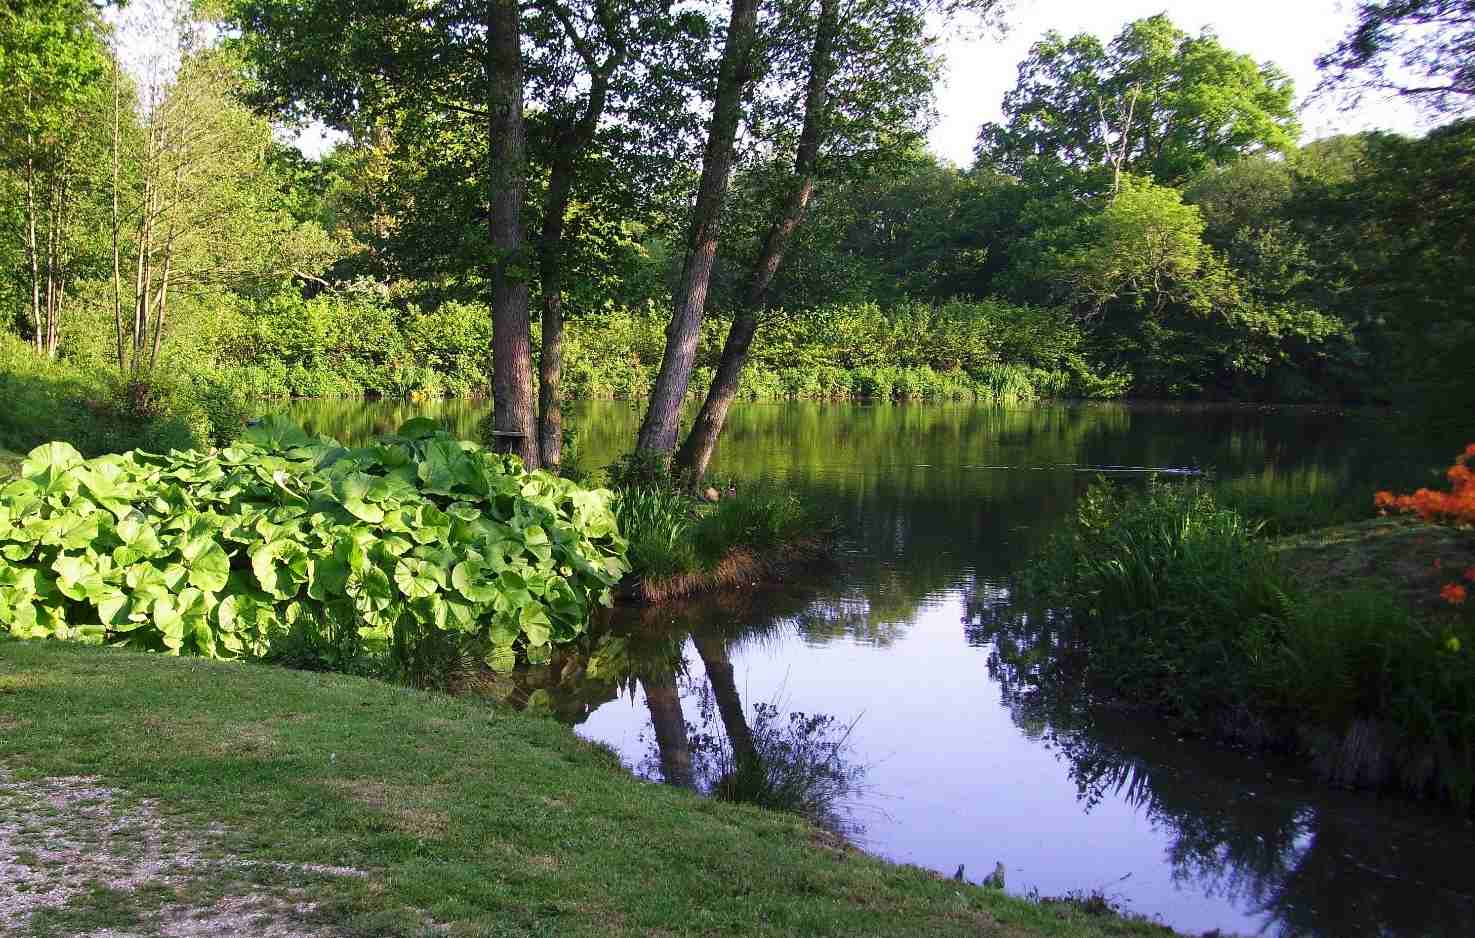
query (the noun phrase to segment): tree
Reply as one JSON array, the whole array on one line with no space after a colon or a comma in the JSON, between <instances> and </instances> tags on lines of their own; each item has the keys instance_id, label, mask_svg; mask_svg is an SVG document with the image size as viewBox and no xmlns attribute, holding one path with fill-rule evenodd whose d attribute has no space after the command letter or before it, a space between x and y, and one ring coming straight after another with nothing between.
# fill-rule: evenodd
<instances>
[{"instance_id":1,"label":"tree","mask_svg":"<svg viewBox=\"0 0 1475 938\"><path fill-rule=\"evenodd\" d=\"M0 117L8 131L0 141L0 166L21 182L15 195L21 210L13 219L22 249L28 308L26 324L36 351L55 357L60 339L62 311L69 285L102 255L93 233L101 219L92 216L105 179L100 171L106 151L106 58L102 24L92 6L82 0L25 0L0 11Z\"/></svg>"},{"instance_id":2,"label":"tree","mask_svg":"<svg viewBox=\"0 0 1475 938\"><path fill-rule=\"evenodd\" d=\"M534 121L536 150L547 173L538 250L538 283L541 302L541 351L539 361L539 445L544 466L558 469L562 443L561 378L565 295L572 252L579 238L608 241L624 221L645 218L660 172L670 172L673 155L689 133L684 94L696 81L683 62L699 61L706 22L694 12L673 15L668 0L591 0L587 3L545 4L536 19L553 20L538 35L536 98L541 108ZM574 210L577 195L600 211L601 219Z\"/></svg>"},{"instance_id":3,"label":"tree","mask_svg":"<svg viewBox=\"0 0 1475 938\"><path fill-rule=\"evenodd\" d=\"M694 479L705 473L732 401L737 395L748 354L769 305L773 284L822 176L843 177L845 168L878 164L877 154L905 153L917 144L936 66L928 44L927 15L965 9L984 17L997 6L990 0L948 7L908 0L875 0L844 5L830 0L779 7L777 19L788 43L769 39L767 69L772 75L768 100L760 96L754 111L788 113L790 133L777 135L774 153L793 153L792 170L775 185L765 229L712 382L695 423L676 460L678 471ZM805 38L803 44L791 41L794 33Z\"/></svg>"},{"instance_id":4,"label":"tree","mask_svg":"<svg viewBox=\"0 0 1475 938\"><path fill-rule=\"evenodd\" d=\"M113 156L121 170L114 190L113 291L119 367L135 376L158 365L173 297L182 293L249 289L279 282L281 277L317 267L329 254L328 240L315 224L299 224L282 203L280 181L266 160L272 148L271 128L239 102L240 64L232 55L210 48L192 49L187 41L175 72L165 80L145 83L141 119L135 133L119 134ZM188 37L196 25L185 19L182 36ZM171 37L167 34L152 39L160 46ZM114 106L121 109L120 94L114 94Z\"/></svg>"},{"instance_id":5,"label":"tree","mask_svg":"<svg viewBox=\"0 0 1475 938\"><path fill-rule=\"evenodd\" d=\"M1299 131L1293 112L1293 83L1280 69L1224 47L1209 30L1191 37L1161 14L1129 23L1107 47L1087 33L1066 39L1053 31L1036 43L1019 69L1019 82L1004 98L1005 123L983 125L976 153L980 162L1022 178L1063 170L1094 174L1098 191L1114 184L1126 173L1149 177L1164 185L1178 185L1210 165L1225 163L1250 152L1292 150Z\"/></svg>"},{"instance_id":6,"label":"tree","mask_svg":"<svg viewBox=\"0 0 1475 938\"><path fill-rule=\"evenodd\" d=\"M483 281L490 285L494 411L500 449L518 454L530 468L540 465L532 391L532 368L529 329L529 259L523 231L527 177L527 157L524 109L523 15L516 0L491 0L483 5L447 1L413 5L394 0L346 4L323 0L238 0L232 11L261 88L256 100L282 114L312 115L346 130L389 115L392 124L461 116L478 126L486 160L468 181L476 186L485 213L478 260Z\"/></svg>"},{"instance_id":7,"label":"tree","mask_svg":"<svg viewBox=\"0 0 1475 938\"><path fill-rule=\"evenodd\" d=\"M713 267L718 248L722 216L735 155L735 143L746 94L752 78L759 0L733 0L712 101L712 111L704 147L702 172L694 204L682 272L674 296L674 309L660 366L637 440L637 449L667 457L675 449L680 409L688 388L695 360Z\"/></svg>"},{"instance_id":8,"label":"tree","mask_svg":"<svg viewBox=\"0 0 1475 938\"><path fill-rule=\"evenodd\" d=\"M1391 92L1414 101L1436 114L1467 112L1475 103L1475 0L1363 0L1358 4L1356 24L1334 49L1317 59L1317 67L1326 72L1318 92L1350 91L1348 105L1356 105L1365 91Z\"/></svg>"}]
</instances>

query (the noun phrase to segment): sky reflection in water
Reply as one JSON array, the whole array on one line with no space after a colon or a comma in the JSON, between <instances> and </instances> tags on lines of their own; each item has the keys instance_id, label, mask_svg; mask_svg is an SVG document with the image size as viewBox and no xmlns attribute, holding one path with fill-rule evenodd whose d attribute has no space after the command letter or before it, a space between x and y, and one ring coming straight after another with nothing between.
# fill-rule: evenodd
<instances>
[{"instance_id":1,"label":"sky reflection in water","mask_svg":"<svg viewBox=\"0 0 1475 938\"><path fill-rule=\"evenodd\" d=\"M779 477L832 507L841 520L848 549L835 568L777 588L615 617L614 629L631 634L632 681L581 680L584 662L565 662L543 677L523 675L509 696L524 703L538 684L547 703L583 736L612 745L632 768L658 772L689 723L700 724L706 659L727 656L742 709L765 703L857 721L851 743L866 771L865 794L852 806L861 845L881 855L951 873L961 862L976 882L1003 861L1010 891L1053 895L1100 890L1127 908L1187 931L1343 936L1475 934L1475 838L1468 823L1398 800L1329 791L1299 777L1298 768L1173 738L1152 721L1097 712L1040 690L998 653L989 610L1007 603L1006 579L1070 511L1095 466L1201 466L1224 476L1309 487L1355 484L1404 448L1388 445L1384 422L1310 413L1213 408L1100 406L1005 410L965 407L831 407L755 404L735 409L714 471L733 478ZM482 405L453 402L439 406L297 404L293 415L319 430L350 439L385 430L426 409L468 434ZM626 403L594 403L575 408L583 449L594 466L610 462L631 439L639 413Z\"/></svg>"}]
</instances>

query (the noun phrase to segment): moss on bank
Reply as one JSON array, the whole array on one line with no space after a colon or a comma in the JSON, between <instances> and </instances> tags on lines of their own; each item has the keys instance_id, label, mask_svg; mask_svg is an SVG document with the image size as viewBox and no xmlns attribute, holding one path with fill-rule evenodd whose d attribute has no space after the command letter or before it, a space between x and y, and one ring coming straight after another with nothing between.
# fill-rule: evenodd
<instances>
[{"instance_id":1,"label":"moss on bank","mask_svg":"<svg viewBox=\"0 0 1475 938\"><path fill-rule=\"evenodd\" d=\"M193 853L209 859L167 887L208 912L225 899L215 878L222 863L263 893L288 874L292 890L279 909L306 933L361 935L863 935L1138 936L1171 934L1160 926L1087 912L1081 906L1036 904L826 845L813 828L788 816L700 799L686 792L636 781L608 754L550 720L355 678L55 644L0 642L0 762L11 790L41 789L80 779L135 809L210 842ZM145 919L166 876L132 883L101 882L66 908L73 929L86 930L123 906ZM0 830L6 861L38 855L44 824L30 832Z\"/></svg>"}]
</instances>

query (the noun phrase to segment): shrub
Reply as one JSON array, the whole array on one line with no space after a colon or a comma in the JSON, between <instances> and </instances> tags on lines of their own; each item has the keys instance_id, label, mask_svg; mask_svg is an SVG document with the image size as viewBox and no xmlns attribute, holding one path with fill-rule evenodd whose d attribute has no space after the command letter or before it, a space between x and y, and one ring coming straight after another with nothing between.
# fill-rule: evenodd
<instances>
[{"instance_id":1,"label":"shrub","mask_svg":"<svg viewBox=\"0 0 1475 938\"><path fill-rule=\"evenodd\" d=\"M177 385L155 380L139 381L110 380L110 372L47 359L13 336L0 332L0 401L0 449L25 452L47 441L64 441L90 457L140 447L158 450L188 447L209 441L203 431L212 423L202 405L177 392Z\"/></svg>"},{"instance_id":2,"label":"shrub","mask_svg":"<svg viewBox=\"0 0 1475 938\"><path fill-rule=\"evenodd\" d=\"M400 651L427 634L473 648L495 668L510 668L518 656L546 661L552 642L568 641L584 632L593 603L610 602L610 589L627 568L608 494L523 469L520 462L450 438L429 421L415 420L373 445L349 450L280 421L267 421L218 454L179 450L162 457L139 452L84 461L73 447L57 442L35 449L0 495L0 625L19 638L60 638L222 658L263 656L276 635L299 627L304 618L378 637Z\"/></svg>"}]
</instances>

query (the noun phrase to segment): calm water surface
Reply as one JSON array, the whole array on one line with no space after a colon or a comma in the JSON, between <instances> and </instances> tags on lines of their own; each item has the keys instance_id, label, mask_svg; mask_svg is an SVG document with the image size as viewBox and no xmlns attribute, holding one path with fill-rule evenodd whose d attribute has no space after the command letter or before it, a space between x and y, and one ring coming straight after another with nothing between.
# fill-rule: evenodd
<instances>
[{"instance_id":1,"label":"calm water surface","mask_svg":"<svg viewBox=\"0 0 1475 938\"><path fill-rule=\"evenodd\" d=\"M744 732L758 703L853 721L852 755L866 770L864 791L845 806L857 843L880 855L951 874L961 863L975 881L1004 862L1009 891L1047 895L1100 891L1124 907L1186 931L1309 936L1475 935L1475 835L1467 822L1405 801L1325 790L1287 764L1174 738L1156 723L1047 699L997 653L996 611L1008 603L1007 579L1065 517L1098 468L1201 466L1224 476L1288 477L1329 485L1354 477L1390 454L1390 445L1370 420L1309 412L1117 406L1031 408L748 405L736 409L713 471L735 479L777 478L826 505L841 519L845 548L837 563L788 583L660 609L619 612L610 626L626 638L626 659L615 664L567 658L510 679L502 693L514 703L548 707L585 737L612 745L637 773L674 782L700 778L704 747L730 727ZM310 429L351 440L390 430L412 415L437 416L468 437L484 407L464 402L425 405L302 402L288 411ZM573 408L586 464L606 465L633 440L640 413L629 404L595 403Z\"/></svg>"}]
</instances>

